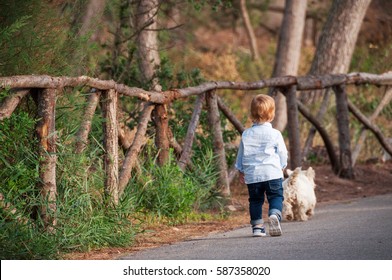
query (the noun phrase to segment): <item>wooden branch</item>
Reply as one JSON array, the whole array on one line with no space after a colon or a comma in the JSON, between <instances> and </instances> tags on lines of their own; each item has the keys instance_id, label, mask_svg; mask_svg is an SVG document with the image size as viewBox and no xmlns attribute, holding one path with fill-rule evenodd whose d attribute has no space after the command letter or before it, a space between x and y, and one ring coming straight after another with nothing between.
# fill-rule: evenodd
<instances>
[{"instance_id":1,"label":"wooden branch","mask_svg":"<svg viewBox=\"0 0 392 280\"><path fill-rule=\"evenodd\" d=\"M291 86L285 93L286 100L287 106L288 131L289 139L290 163L290 168L293 170L298 167L302 165L301 149L300 138L300 134L298 116L298 110L296 94L296 86Z\"/></svg>"},{"instance_id":2,"label":"wooden branch","mask_svg":"<svg viewBox=\"0 0 392 280\"><path fill-rule=\"evenodd\" d=\"M387 152L392 156L392 147L389 143L388 141L383 135L381 131L376 125L372 124L370 120L365 117L356 106L349 101L348 102L348 107L351 113L367 128L372 132L378 140L381 145L385 150Z\"/></svg>"},{"instance_id":3,"label":"wooden branch","mask_svg":"<svg viewBox=\"0 0 392 280\"><path fill-rule=\"evenodd\" d=\"M118 132L119 142L121 146L124 151L128 150L132 143L136 133L137 129L136 127L131 130L127 125L123 123L118 120Z\"/></svg>"},{"instance_id":4,"label":"wooden branch","mask_svg":"<svg viewBox=\"0 0 392 280\"><path fill-rule=\"evenodd\" d=\"M21 75L23 76L0 77L0 88L55 88L88 86L103 91L113 89L120 94L132 97L136 97L147 101L151 100L152 102L162 104L166 102L166 96L159 92L155 92L153 91L149 92L139 88L129 87L123 84L118 84L112 80L102 80L85 76L75 77L53 77L45 75L40 76L36 75Z\"/></svg>"},{"instance_id":5,"label":"wooden branch","mask_svg":"<svg viewBox=\"0 0 392 280\"><path fill-rule=\"evenodd\" d=\"M357 85L366 84L372 84L378 86L391 85L392 83L392 71L390 71L380 75L369 73L360 73L362 72L352 73L346 74L347 80L346 79L346 84L353 84Z\"/></svg>"},{"instance_id":6,"label":"wooden branch","mask_svg":"<svg viewBox=\"0 0 392 280\"><path fill-rule=\"evenodd\" d=\"M248 38L250 45L252 56L252 60L255 61L259 60L259 54L258 50L257 41L251 22L246 5L246 0L240 0L240 6L241 16L242 16L245 28Z\"/></svg>"},{"instance_id":7,"label":"wooden branch","mask_svg":"<svg viewBox=\"0 0 392 280\"><path fill-rule=\"evenodd\" d=\"M364 84L372 84L377 86L388 85L392 85L392 71L379 75L364 73L336 74L331 74L316 76L306 76L300 77L288 76L276 77L255 82L236 82L224 81L208 82L198 86L175 90L179 93L179 97L184 97L201 93L202 92L219 89L246 90L256 90L268 87L286 87L297 84L297 90L308 90L323 89L329 87L345 84L353 84L357 85Z\"/></svg>"},{"instance_id":8,"label":"wooden branch","mask_svg":"<svg viewBox=\"0 0 392 280\"><path fill-rule=\"evenodd\" d=\"M318 112L316 118L319 122L321 122L328 108L330 98L331 94L330 92L330 88L327 88L324 94L323 95L323 100L321 104ZM313 141L316 131L315 127L311 127L308 134L307 138L305 142L302 154L303 158L307 158L309 152L313 144Z\"/></svg>"},{"instance_id":9,"label":"wooden branch","mask_svg":"<svg viewBox=\"0 0 392 280\"><path fill-rule=\"evenodd\" d=\"M205 94L200 94L197 98L195 102L194 108L191 119L184 142L183 148L180 159L178 160L178 164L181 169L184 171L190 160L193 142L195 137L195 132L198 125L200 116L205 98Z\"/></svg>"},{"instance_id":10,"label":"wooden branch","mask_svg":"<svg viewBox=\"0 0 392 280\"><path fill-rule=\"evenodd\" d=\"M245 129L245 128L242 124L236 117L229 107L227 107L221 99L221 98L217 96L217 98L218 106L221 111L226 117L233 125L240 134L242 134Z\"/></svg>"},{"instance_id":11,"label":"wooden branch","mask_svg":"<svg viewBox=\"0 0 392 280\"><path fill-rule=\"evenodd\" d=\"M85 149L88 143L88 136L91 129L92 120L97 106L99 102L99 100L101 93L98 91L93 91L95 92L91 92L88 98L87 103L85 110L83 119L81 124L76 134L75 153L79 154L80 153Z\"/></svg>"},{"instance_id":12,"label":"wooden branch","mask_svg":"<svg viewBox=\"0 0 392 280\"><path fill-rule=\"evenodd\" d=\"M340 168L339 161L335 152L333 144L329 137L327 132L316 118L312 116L308 109L298 100L297 101L298 108L301 114L316 128L320 135L324 143L332 168L332 169L336 175L337 174Z\"/></svg>"},{"instance_id":13,"label":"wooden branch","mask_svg":"<svg viewBox=\"0 0 392 280\"><path fill-rule=\"evenodd\" d=\"M221 89L244 90L257 90L262 89L268 87L280 87L289 86L297 83L297 78L292 76L287 76L285 77L278 77L265 80L262 80L254 82L244 82L222 81L208 82L197 86L180 89L176 90L180 97L185 97L198 94L209 91Z\"/></svg>"},{"instance_id":14,"label":"wooden branch","mask_svg":"<svg viewBox=\"0 0 392 280\"><path fill-rule=\"evenodd\" d=\"M180 158L181 155L183 150L182 146L179 144L175 138L173 133L169 126L168 129L168 138L171 149L172 147L173 149L177 159Z\"/></svg>"},{"instance_id":15,"label":"wooden branch","mask_svg":"<svg viewBox=\"0 0 392 280\"><path fill-rule=\"evenodd\" d=\"M369 122L373 122L378 116L386 105L388 105L392 99L392 87L389 88L388 87L382 99L377 107L373 113L369 118ZM361 130L361 132L357 142L357 144L352 154L352 165L355 166L355 165L363 144L364 143L367 136L367 131L365 125Z\"/></svg>"},{"instance_id":16,"label":"wooden branch","mask_svg":"<svg viewBox=\"0 0 392 280\"><path fill-rule=\"evenodd\" d=\"M206 95L206 100L208 108L208 118L213 138L213 144L214 152L216 156L217 160L217 165L219 172L219 188L223 196L230 196L230 186L228 180L227 165L222 132L219 111L217 103L217 98L215 92L208 92Z\"/></svg>"},{"instance_id":17,"label":"wooden branch","mask_svg":"<svg viewBox=\"0 0 392 280\"><path fill-rule=\"evenodd\" d=\"M287 87L293 85L297 85L297 90L315 90L344 84L351 85L372 84L377 86L392 85L392 71L379 75L367 73L333 74L314 76L305 76L301 77L289 76L278 77L252 82L218 81L204 83L198 86L179 89L168 90L164 92L152 91L146 91L142 89L133 87L129 87L123 84L118 84L112 80L101 80L85 76L75 77L57 77L32 75L5 77L0 77L0 88L59 88L66 87L87 86L101 90L106 90L113 89L120 94L132 97L136 97L142 100L158 104L166 104L176 99L199 94L209 91L219 89L244 90L257 90L269 87Z\"/></svg>"},{"instance_id":18,"label":"wooden branch","mask_svg":"<svg viewBox=\"0 0 392 280\"><path fill-rule=\"evenodd\" d=\"M340 165L339 176L343 178L352 179L354 178L354 171L352 165L351 158L350 137L349 120L348 101L346 92L344 86L334 86L333 89L335 93L336 99L336 106L337 114L336 116L338 125L338 133L340 156Z\"/></svg>"},{"instance_id":19,"label":"wooden branch","mask_svg":"<svg viewBox=\"0 0 392 280\"><path fill-rule=\"evenodd\" d=\"M105 193L109 199L108 202L113 205L118 205L119 200L118 181L118 143L117 110L118 98L117 93L113 90L109 90L102 93L102 105L103 117L105 121L103 124L104 132L104 158L105 180Z\"/></svg>"},{"instance_id":20,"label":"wooden branch","mask_svg":"<svg viewBox=\"0 0 392 280\"><path fill-rule=\"evenodd\" d=\"M343 74L335 74L337 75L330 74L326 74L328 75L318 76L314 76L310 75L302 77L298 77L297 89L300 90L308 90L323 89L328 87L340 85L344 84L348 82L347 75Z\"/></svg>"},{"instance_id":21,"label":"wooden branch","mask_svg":"<svg viewBox=\"0 0 392 280\"><path fill-rule=\"evenodd\" d=\"M131 146L126 153L124 161L120 171L119 180L119 196L121 197L124 191L126 186L128 183L131 176L131 172L136 162L138 153L145 142L145 135L147 130L147 126L151 116L152 111L154 108L156 106L149 103L146 103L141 115L139 121L136 134L133 142Z\"/></svg>"},{"instance_id":22,"label":"wooden branch","mask_svg":"<svg viewBox=\"0 0 392 280\"><path fill-rule=\"evenodd\" d=\"M40 158L39 171L40 182L39 187L43 201L40 210L40 215L44 223L45 229L49 232L54 232L57 223L55 215L57 207L56 200L57 195L56 178L56 164L57 160L56 151L56 142L55 117L55 108L57 89L45 89L37 93L37 107L39 120L36 127L37 136L39 141L39 154Z\"/></svg>"},{"instance_id":23,"label":"wooden branch","mask_svg":"<svg viewBox=\"0 0 392 280\"><path fill-rule=\"evenodd\" d=\"M19 90L7 97L5 99L0 105L0 121L1 121L6 118L9 118L16 108L22 99L24 97L31 91L27 89L22 89L24 90Z\"/></svg>"}]
</instances>

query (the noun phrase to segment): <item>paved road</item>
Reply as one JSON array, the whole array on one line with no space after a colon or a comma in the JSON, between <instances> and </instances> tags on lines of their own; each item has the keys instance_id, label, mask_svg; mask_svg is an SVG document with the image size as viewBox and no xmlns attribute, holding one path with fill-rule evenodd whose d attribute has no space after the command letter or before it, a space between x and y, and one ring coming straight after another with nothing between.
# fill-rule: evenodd
<instances>
[{"instance_id":1,"label":"paved road","mask_svg":"<svg viewBox=\"0 0 392 280\"><path fill-rule=\"evenodd\" d=\"M205 260L250 260L254 259L277 260L362 260L374 260L383 259L392 260L392 194L360 199L354 201L317 207L315 217L307 222L282 222L283 235L279 237L269 237L255 238L250 236L250 228L246 227L224 233L216 234L175 244L147 250L124 256L120 259L126 259L190 260L194 259Z\"/></svg>"}]
</instances>

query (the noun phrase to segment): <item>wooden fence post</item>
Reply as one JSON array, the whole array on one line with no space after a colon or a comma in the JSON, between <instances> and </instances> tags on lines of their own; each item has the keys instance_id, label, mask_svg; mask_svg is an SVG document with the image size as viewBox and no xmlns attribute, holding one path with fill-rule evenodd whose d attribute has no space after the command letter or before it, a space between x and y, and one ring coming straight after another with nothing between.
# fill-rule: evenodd
<instances>
[{"instance_id":1,"label":"wooden fence post","mask_svg":"<svg viewBox=\"0 0 392 280\"><path fill-rule=\"evenodd\" d=\"M371 123L376 120L378 116L382 111L384 107L388 105L392 99L392 87L387 87L386 91L378 106L377 107L369 118L369 122ZM356 161L359 156L362 146L364 143L367 136L368 131L366 127L367 126L363 126L355 147L352 154L352 164L354 168ZM352 111L351 107L349 102L349 110Z\"/></svg>"},{"instance_id":2,"label":"wooden fence post","mask_svg":"<svg viewBox=\"0 0 392 280\"><path fill-rule=\"evenodd\" d=\"M285 94L287 107L287 111L289 143L290 159L290 167L293 171L296 167L300 167L302 164L301 146L300 139L299 121L298 118L299 117L298 110L296 94L296 86L294 85L285 89Z\"/></svg>"},{"instance_id":3,"label":"wooden fence post","mask_svg":"<svg viewBox=\"0 0 392 280\"><path fill-rule=\"evenodd\" d=\"M213 138L213 142L214 152L217 157L218 166L219 174L219 179L220 189L223 196L230 196L230 188L229 184L228 175L227 165L221 126L219 110L217 102L217 96L213 91L209 91L206 95L206 100L208 107L208 117L212 132Z\"/></svg>"},{"instance_id":4,"label":"wooden fence post","mask_svg":"<svg viewBox=\"0 0 392 280\"><path fill-rule=\"evenodd\" d=\"M14 93L6 98L5 99L1 104L0 102L0 121L1 121L6 118L9 118L20 102L28 93L29 95L30 90L26 89L22 89L24 90L18 90Z\"/></svg>"},{"instance_id":5,"label":"wooden fence post","mask_svg":"<svg viewBox=\"0 0 392 280\"><path fill-rule=\"evenodd\" d=\"M192 147L195 136L195 132L199 123L199 120L205 98L205 93L202 93L197 97L194 108L190 123L188 127L187 133L184 142L183 148L180 159L178 160L178 164L181 169L184 171L189 162L191 157Z\"/></svg>"},{"instance_id":6,"label":"wooden fence post","mask_svg":"<svg viewBox=\"0 0 392 280\"><path fill-rule=\"evenodd\" d=\"M169 150L170 146L169 137L169 126L168 122L169 122L167 110L165 104L156 104L153 114L156 129L155 142L158 149L159 149L158 153L158 164L161 166L167 163L169 159Z\"/></svg>"},{"instance_id":7,"label":"wooden fence post","mask_svg":"<svg viewBox=\"0 0 392 280\"><path fill-rule=\"evenodd\" d=\"M105 192L109 199L109 203L112 203L113 205L117 205L119 201L118 176L118 138L117 115L117 107L118 99L117 92L111 88L110 90L104 91L103 94L102 106L104 121L104 147L105 151L104 156L105 183Z\"/></svg>"},{"instance_id":8,"label":"wooden fence post","mask_svg":"<svg viewBox=\"0 0 392 280\"><path fill-rule=\"evenodd\" d=\"M155 105L149 103L145 103L144 107L138 122L137 130L135 136L131 145L128 149L125 155L124 161L123 161L119 177L119 195L122 195L131 177L131 172L136 162L138 154L145 143L146 139L145 135L147 130L148 123L153 110L155 107Z\"/></svg>"},{"instance_id":9,"label":"wooden fence post","mask_svg":"<svg viewBox=\"0 0 392 280\"><path fill-rule=\"evenodd\" d=\"M348 106L347 95L345 90L345 86L341 85L339 86L334 86L333 89L335 93L336 99L337 120L339 136L340 161L340 165L339 176L343 178L352 179L354 178L354 172L352 166L352 160L350 144L349 116L349 111Z\"/></svg>"},{"instance_id":10,"label":"wooden fence post","mask_svg":"<svg viewBox=\"0 0 392 280\"><path fill-rule=\"evenodd\" d=\"M54 232L57 223L55 214L57 209L56 199L57 195L56 176L56 163L57 159L56 150L56 138L55 121L56 89L44 89L39 91L38 91L36 100L39 120L36 127L36 131L39 143L39 154L40 158L39 169L39 173L40 181L39 186L42 199L43 200L40 209L40 215L47 231Z\"/></svg>"},{"instance_id":11,"label":"wooden fence post","mask_svg":"<svg viewBox=\"0 0 392 280\"><path fill-rule=\"evenodd\" d=\"M333 144L328 135L328 133L325 129L317 119L317 117L313 117L307 108L301 102L297 100L297 103L298 109L301 113L314 127L320 135L323 141L328 154L331 166L334 173L337 174L339 173L340 167L339 161L335 152Z\"/></svg>"},{"instance_id":12,"label":"wooden fence post","mask_svg":"<svg viewBox=\"0 0 392 280\"><path fill-rule=\"evenodd\" d=\"M100 91L94 91L90 92L87 102L82 122L77 132L76 137L75 153L79 154L80 153L86 148L88 141L88 136L91 129L92 119L93 119L96 108L99 102L100 95Z\"/></svg>"},{"instance_id":13,"label":"wooden fence post","mask_svg":"<svg viewBox=\"0 0 392 280\"><path fill-rule=\"evenodd\" d=\"M221 111L231 123L238 132L242 135L243 131L244 133L245 128L241 122L236 118L234 114L230 109L221 99L222 98L217 97L218 106Z\"/></svg>"}]
</instances>

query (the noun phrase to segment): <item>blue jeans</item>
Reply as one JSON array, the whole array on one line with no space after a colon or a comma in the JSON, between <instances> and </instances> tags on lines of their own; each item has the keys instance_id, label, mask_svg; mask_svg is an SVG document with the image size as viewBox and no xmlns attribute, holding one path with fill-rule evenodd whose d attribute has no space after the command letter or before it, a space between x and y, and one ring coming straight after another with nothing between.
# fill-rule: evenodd
<instances>
[{"instance_id":1,"label":"blue jeans","mask_svg":"<svg viewBox=\"0 0 392 280\"><path fill-rule=\"evenodd\" d=\"M249 200L249 209L251 221L250 220L251 225L263 224L264 222L262 218L262 207L264 203L265 195L266 194L269 205L269 211L268 216L275 214L281 221L283 202L284 199L283 194L283 188L282 184L283 180L282 178L268 181L248 184Z\"/></svg>"}]
</instances>

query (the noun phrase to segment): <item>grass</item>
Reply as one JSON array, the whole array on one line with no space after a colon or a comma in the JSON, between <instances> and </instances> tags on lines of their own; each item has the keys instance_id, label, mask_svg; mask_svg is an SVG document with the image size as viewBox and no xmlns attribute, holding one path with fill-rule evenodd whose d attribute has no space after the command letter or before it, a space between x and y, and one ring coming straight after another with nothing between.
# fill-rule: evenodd
<instances>
[{"instance_id":1,"label":"grass","mask_svg":"<svg viewBox=\"0 0 392 280\"><path fill-rule=\"evenodd\" d=\"M33 104L21 106L10 118L0 122L0 192L3 196L0 207L0 259L58 259L64 254L72 252L83 252L106 247L128 247L132 245L137 234L143 230L143 223L183 224L188 221L195 221L209 218L208 209L215 208L220 212L224 203L215 187L217 175L215 170L213 153L209 148L199 147L193 162L194 169L184 172L177 166L172 153L169 164L159 168L155 161L157 153L152 140L148 142L141 154L141 171L129 183L117 207L108 207L105 202L104 185L103 151L101 143L102 136L101 119L98 111L94 119L88 148L82 154L74 154L73 143L77 129L77 121L83 108L79 103L84 99L67 94L58 98L56 129L58 133L56 182L57 186L57 208L54 214L57 222L53 232L46 232L40 217L39 209L42 204L39 192L39 159L35 152L38 144L34 136L36 121L26 108L34 108ZM68 105L75 102L75 106Z\"/></svg>"}]
</instances>

